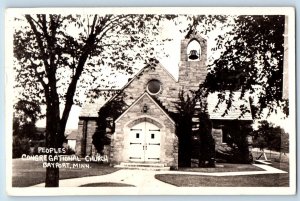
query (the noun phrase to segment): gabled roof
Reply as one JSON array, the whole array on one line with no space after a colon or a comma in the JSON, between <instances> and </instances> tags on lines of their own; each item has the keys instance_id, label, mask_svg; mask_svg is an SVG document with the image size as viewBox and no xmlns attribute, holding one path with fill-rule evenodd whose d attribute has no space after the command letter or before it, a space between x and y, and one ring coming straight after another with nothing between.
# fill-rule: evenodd
<instances>
[{"instance_id":1,"label":"gabled roof","mask_svg":"<svg viewBox=\"0 0 300 201\"><path fill-rule=\"evenodd\" d=\"M245 96L241 98L241 92L234 92L226 91L224 95L225 100L220 102L218 106L220 92L216 92L212 93L209 94L207 100L208 106L208 110L210 117L210 119L229 120L253 120L252 118L251 109L249 101L249 98ZM230 93L232 93L232 104L227 113L225 113L228 105L226 100L229 100Z\"/></svg>"},{"instance_id":2,"label":"gabled roof","mask_svg":"<svg viewBox=\"0 0 300 201\"><path fill-rule=\"evenodd\" d=\"M98 113L101 107L103 106L109 101L105 99L106 98L99 96L101 97L96 98L92 103L90 102L85 102L81 110L79 117L98 117Z\"/></svg>"},{"instance_id":3,"label":"gabled roof","mask_svg":"<svg viewBox=\"0 0 300 201\"><path fill-rule=\"evenodd\" d=\"M135 74L136 75L120 89L121 91L126 88L129 84L133 82L134 78L135 79L144 72L147 67L148 66L144 66L140 71ZM164 66L160 63L158 63L156 67L158 66L159 67L163 69L176 83L177 81ZM112 99L114 98L113 96Z\"/></svg>"},{"instance_id":4,"label":"gabled roof","mask_svg":"<svg viewBox=\"0 0 300 201\"><path fill-rule=\"evenodd\" d=\"M134 77L127 82L121 89L114 89L115 91L119 91L111 97L105 99L105 98L100 96L96 98L93 99L93 102L85 102L80 113L79 117L98 117L98 113L101 107L102 107L107 103L114 99L114 98L120 94L119 92L121 92L127 87L144 72L147 67L148 66L144 66L140 71L136 73ZM160 63L158 63L156 67L162 68L176 83L177 81L164 66ZM107 90L108 91L112 90L110 89L105 89L105 90L101 90L103 91Z\"/></svg>"},{"instance_id":5,"label":"gabled roof","mask_svg":"<svg viewBox=\"0 0 300 201\"><path fill-rule=\"evenodd\" d=\"M207 99L208 107L208 111L211 119L226 120L236 120L234 119L243 120L252 120L252 117L250 105L248 97L241 98L241 92L232 92L227 91L223 93L219 92L210 93ZM111 96L106 98L99 96L93 99L93 102L86 102L81 110L80 117L98 117L98 113L101 108L106 104L117 97L124 90L136 79L137 79L142 75L144 71L152 67L146 66L136 73L134 77L127 82L121 89L112 89L117 92ZM159 101L152 98L149 94L145 92L127 109L124 113L132 107L133 107L136 102L145 95L149 96L152 101L170 118L172 122L174 122L166 110L167 108L161 106ZM157 63L156 68L160 68L164 70L175 82L179 82L169 73L169 71L165 69L161 63ZM227 105L226 100L228 100L230 93L232 93L232 106L227 111ZM225 94L225 100L218 104L219 100L219 94ZM107 91L113 91L110 89L104 89ZM121 115L118 119L122 117Z\"/></svg>"},{"instance_id":6,"label":"gabled roof","mask_svg":"<svg viewBox=\"0 0 300 201\"><path fill-rule=\"evenodd\" d=\"M152 101L155 106L156 104L156 107L160 109L163 114L174 124L175 124L174 120L164 111L165 110L161 108L157 103L148 93L149 92L144 92L133 104L122 113L123 114L119 116L115 121L116 122L118 122L127 112L131 110L131 108L133 108L136 104L137 103L143 98L146 96Z\"/></svg>"}]
</instances>

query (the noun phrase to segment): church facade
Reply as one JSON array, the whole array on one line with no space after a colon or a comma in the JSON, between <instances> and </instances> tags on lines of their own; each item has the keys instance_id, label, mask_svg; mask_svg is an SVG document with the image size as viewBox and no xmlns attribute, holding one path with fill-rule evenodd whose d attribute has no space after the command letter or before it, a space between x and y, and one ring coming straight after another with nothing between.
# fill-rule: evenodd
<instances>
[{"instance_id":1,"label":"church facade","mask_svg":"<svg viewBox=\"0 0 300 201\"><path fill-rule=\"evenodd\" d=\"M200 84L205 80L207 73L207 41L198 34L192 34L181 41L181 57L179 63L179 77L177 81L159 62L153 66L149 65L145 67L132 78L123 88L112 93L110 97L106 99L96 99L91 103L86 103L83 108L79 118L78 133L76 141L76 154L82 156L95 154L98 148L94 146L95 142L102 142L103 146L103 154L109 155L109 160L112 165L118 165L122 163L157 163L161 164L165 167L178 167L178 147L179 141L176 132L176 124L180 123L175 121L172 115L178 113L176 106L178 99L178 94L182 90L187 92L191 90L197 90ZM217 99L217 94L210 94L208 97L208 110L211 120L215 122L212 131L216 146L221 147L226 147L224 132L224 124L236 120L251 123L252 121L250 106L248 100L237 100L232 110L223 116L224 108L216 109ZM243 103L250 111L241 117L239 108ZM237 91L234 95L238 97L239 93ZM101 140L98 138L104 138L108 140Z\"/></svg>"}]
</instances>

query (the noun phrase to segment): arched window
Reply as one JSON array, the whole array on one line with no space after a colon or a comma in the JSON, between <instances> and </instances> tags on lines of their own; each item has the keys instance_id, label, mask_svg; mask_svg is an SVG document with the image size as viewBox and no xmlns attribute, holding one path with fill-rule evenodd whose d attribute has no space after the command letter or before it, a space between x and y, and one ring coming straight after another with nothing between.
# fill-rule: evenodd
<instances>
[{"instance_id":1,"label":"arched window","mask_svg":"<svg viewBox=\"0 0 300 201\"><path fill-rule=\"evenodd\" d=\"M198 61L200 60L201 52L201 47L198 41L194 39L188 44L187 51L188 61Z\"/></svg>"}]
</instances>

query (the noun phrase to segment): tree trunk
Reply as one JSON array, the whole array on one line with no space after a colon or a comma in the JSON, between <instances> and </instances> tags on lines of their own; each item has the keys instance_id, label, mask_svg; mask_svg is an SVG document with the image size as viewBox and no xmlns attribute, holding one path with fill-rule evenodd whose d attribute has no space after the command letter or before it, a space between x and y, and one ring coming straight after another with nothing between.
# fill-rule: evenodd
<instances>
[{"instance_id":1,"label":"tree trunk","mask_svg":"<svg viewBox=\"0 0 300 201\"><path fill-rule=\"evenodd\" d=\"M45 187L58 187L59 185L59 168L57 167L47 167L46 170L46 176ZM53 162L51 163L55 163L57 162Z\"/></svg>"},{"instance_id":2,"label":"tree trunk","mask_svg":"<svg viewBox=\"0 0 300 201\"><path fill-rule=\"evenodd\" d=\"M64 130L61 130L60 120L59 103L56 101L52 101L51 103L47 105L46 118L46 145L47 149L53 149L58 152L58 148L62 148L64 134ZM45 187L58 187L59 185L59 170L58 166L59 160L59 156L57 156L61 153L56 153L52 152L54 153L49 153L47 160L47 164L51 164L51 166L46 168L46 172ZM48 159L51 157L51 160Z\"/></svg>"},{"instance_id":3,"label":"tree trunk","mask_svg":"<svg viewBox=\"0 0 300 201\"><path fill-rule=\"evenodd\" d=\"M187 117L182 119L181 124L179 124L179 129L178 127L179 134L178 132L179 140L179 150L178 157L179 167L191 167L191 139L192 129L191 118Z\"/></svg>"},{"instance_id":4,"label":"tree trunk","mask_svg":"<svg viewBox=\"0 0 300 201\"><path fill-rule=\"evenodd\" d=\"M187 135L186 136L182 136L179 140L179 166L182 167L191 167L191 146L190 139L189 141L190 135L187 133L183 133Z\"/></svg>"}]
</instances>

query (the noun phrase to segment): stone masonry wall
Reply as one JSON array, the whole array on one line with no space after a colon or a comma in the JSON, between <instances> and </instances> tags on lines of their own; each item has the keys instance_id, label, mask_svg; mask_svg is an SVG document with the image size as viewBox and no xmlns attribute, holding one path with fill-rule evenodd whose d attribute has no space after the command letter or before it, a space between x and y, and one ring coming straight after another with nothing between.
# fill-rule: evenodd
<instances>
[{"instance_id":1,"label":"stone masonry wall","mask_svg":"<svg viewBox=\"0 0 300 201\"><path fill-rule=\"evenodd\" d=\"M147 92L147 85L149 81L154 79L159 81L161 84L161 88L160 92L156 95L154 95L163 105L166 108L170 111L175 112L176 112L176 110L174 106L174 102L177 101L178 97L179 90L179 86L175 79L159 64L154 68L156 69L146 69L142 72L140 76L136 77L124 90L124 93L126 96L124 100L129 107L133 102L135 102L146 90Z\"/></svg>"},{"instance_id":2,"label":"stone masonry wall","mask_svg":"<svg viewBox=\"0 0 300 201\"><path fill-rule=\"evenodd\" d=\"M76 140L76 141L75 151L76 155L81 156L85 153L82 153L85 146L86 146L85 143L85 139L84 126L84 122L85 124L84 120L79 120L78 125L78 130Z\"/></svg>"},{"instance_id":3,"label":"stone masonry wall","mask_svg":"<svg viewBox=\"0 0 300 201\"><path fill-rule=\"evenodd\" d=\"M178 81L181 87L187 90L197 90L198 88L200 83L201 83L205 80L207 73L207 68L206 64L207 58L207 44L206 40L201 37L200 35L196 34L195 35L191 35L189 39L185 39L181 41L181 61L179 65L179 79ZM187 51L189 43L193 40L197 40L200 44L201 50L200 60L198 61L188 61L188 55Z\"/></svg>"},{"instance_id":4,"label":"stone masonry wall","mask_svg":"<svg viewBox=\"0 0 300 201\"><path fill-rule=\"evenodd\" d=\"M166 166L170 166L174 168L178 168L178 140L175 134L175 126L174 124L149 97L148 95L145 95L119 119L115 122L116 124L116 128L115 132L112 137L111 148L111 164L113 165L118 164L122 162L129 162L129 157L128 153L129 147L129 131L131 127L143 121L147 121L154 124L160 128L161 132L161 147L160 163L162 163ZM143 113L142 109L145 103L149 109L147 113Z\"/></svg>"},{"instance_id":5,"label":"stone masonry wall","mask_svg":"<svg viewBox=\"0 0 300 201\"><path fill-rule=\"evenodd\" d=\"M222 143L222 138L223 132L221 128L212 128L212 135L215 141L215 145L218 146L220 146Z\"/></svg>"},{"instance_id":6,"label":"stone masonry wall","mask_svg":"<svg viewBox=\"0 0 300 201\"><path fill-rule=\"evenodd\" d=\"M178 94L182 88L186 91L198 89L199 85L205 78L207 74L206 59L207 61L207 47L206 40L199 35L191 35L189 39L182 40L181 45L181 60L179 64L179 78L177 82L164 67L159 64L154 68L146 68L123 89L124 100L129 108L147 89L147 85L149 81L154 79L159 81L161 84L161 89L159 93L153 96L170 112L177 112L174 102L178 101ZM125 148L124 128L125 124L132 120L139 118L145 115L161 123L164 128L164 137L161 142L162 146L165 146L162 151L162 156L163 162L169 165L177 166L178 162L178 140L175 134L175 127L170 121L150 99L145 98L142 100L148 103L150 108L147 114L141 112L142 103L138 103L117 122L115 126L116 130L111 144L112 146L111 156L112 162L118 163L125 160L124 156L122 152ZM93 148L92 141L92 137L96 129L97 124L95 120L88 120L85 129L83 120L80 120L78 130L78 135L76 143L76 153L82 155L83 153L88 155L92 153ZM194 39L200 43L201 51L200 61L188 61L187 46Z\"/></svg>"},{"instance_id":7,"label":"stone masonry wall","mask_svg":"<svg viewBox=\"0 0 300 201\"><path fill-rule=\"evenodd\" d=\"M78 125L78 132L76 140L76 147L75 149L76 155L83 157L87 155L92 155L94 151L94 147L92 143L92 137L95 132L97 127L97 123L96 120L84 120L80 119Z\"/></svg>"},{"instance_id":8,"label":"stone masonry wall","mask_svg":"<svg viewBox=\"0 0 300 201\"><path fill-rule=\"evenodd\" d=\"M92 142L92 138L95 132L97 127L97 123L96 120L89 120L87 123L87 128L86 145L87 145L86 148L86 155L93 155L94 150L94 146Z\"/></svg>"}]
</instances>

